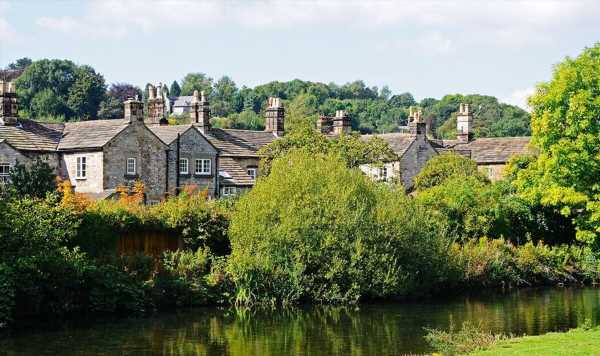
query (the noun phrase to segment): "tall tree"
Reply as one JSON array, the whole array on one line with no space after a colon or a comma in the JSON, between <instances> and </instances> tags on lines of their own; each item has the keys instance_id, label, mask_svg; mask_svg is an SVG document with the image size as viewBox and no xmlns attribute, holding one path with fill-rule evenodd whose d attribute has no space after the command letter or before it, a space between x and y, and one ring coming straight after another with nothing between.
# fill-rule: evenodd
<instances>
[{"instance_id":1,"label":"tall tree","mask_svg":"<svg viewBox=\"0 0 600 356\"><path fill-rule=\"evenodd\" d=\"M100 104L105 97L106 86L103 76L95 72L92 67L83 65L77 68L75 74L77 78L69 90L67 104L75 117L85 119L96 118Z\"/></svg>"},{"instance_id":2,"label":"tall tree","mask_svg":"<svg viewBox=\"0 0 600 356\"><path fill-rule=\"evenodd\" d=\"M539 84L535 94L528 102L532 108L532 119L533 143L539 150L539 157L530 163L527 168L518 172L515 183L522 195L534 203L555 208L565 216L572 218L577 230L577 239L600 246L600 146L600 42L593 47L586 49L575 59L567 58L554 69L552 80L548 83Z\"/></svg>"},{"instance_id":3,"label":"tall tree","mask_svg":"<svg viewBox=\"0 0 600 356\"><path fill-rule=\"evenodd\" d=\"M204 91L207 96L211 96L212 92L213 79L209 77L203 73L188 73L184 78L181 85L181 95L185 96L192 95L195 90Z\"/></svg>"},{"instance_id":4,"label":"tall tree","mask_svg":"<svg viewBox=\"0 0 600 356\"><path fill-rule=\"evenodd\" d=\"M181 95L181 88L176 80L174 80L170 87L169 94L173 97L177 97Z\"/></svg>"}]
</instances>

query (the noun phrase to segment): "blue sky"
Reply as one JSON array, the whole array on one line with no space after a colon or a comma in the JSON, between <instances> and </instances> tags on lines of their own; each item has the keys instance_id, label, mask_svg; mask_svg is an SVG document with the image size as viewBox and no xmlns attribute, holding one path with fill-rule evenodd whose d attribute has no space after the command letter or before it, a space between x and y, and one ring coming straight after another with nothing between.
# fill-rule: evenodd
<instances>
[{"instance_id":1,"label":"blue sky","mask_svg":"<svg viewBox=\"0 0 600 356\"><path fill-rule=\"evenodd\" d=\"M361 78L370 86L388 85L394 93L409 91L418 99L454 93L494 95L506 102L522 105L536 83L550 79L552 66L567 56L575 56L584 48L600 40L600 0L526 1L469 1L465 0L429 1L356 1L352 0L278 1L210 1L108 0L70 1L0 0L0 67L21 57L40 58L67 58L81 64L89 64L103 74L108 82L129 82L141 86L148 82L170 82L181 79L187 72L203 72L214 78L229 74L239 85L252 86L274 80L299 79L343 83Z\"/></svg>"}]
</instances>

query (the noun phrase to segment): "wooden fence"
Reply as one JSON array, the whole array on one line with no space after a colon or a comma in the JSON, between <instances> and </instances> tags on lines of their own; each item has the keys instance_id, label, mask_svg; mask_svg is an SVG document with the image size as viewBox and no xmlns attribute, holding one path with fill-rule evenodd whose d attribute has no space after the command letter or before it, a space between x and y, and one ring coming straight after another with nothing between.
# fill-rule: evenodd
<instances>
[{"instance_id":1,"label":"wooden fence","mask_svg":"<svg viewBox=\"0 0 600 356\"><path fill-rule=\"evenodd\" d=\"M173 233L161 231L138 231L134 232L130 232L123 235L117 240L117 255L121 256L126 255L130 256L132 255L141 254L158 258L166 251L174 251L183 248L183 243L182 238Z\"/></svg>"}]
</instances>

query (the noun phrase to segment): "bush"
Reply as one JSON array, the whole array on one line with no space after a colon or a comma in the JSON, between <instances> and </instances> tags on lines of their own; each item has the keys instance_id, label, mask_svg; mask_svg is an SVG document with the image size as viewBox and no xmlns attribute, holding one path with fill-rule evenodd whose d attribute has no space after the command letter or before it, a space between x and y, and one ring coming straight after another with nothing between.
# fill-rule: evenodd
<instances>
[{"instance_id":1,"label":"bush","mask_svg":"<svg viewBox=\"0 0 600 356\"><path fill-rule=\"evenodd\" d=\"M236 287L237 303L292 303L300 300L335 303L353 303L364 297L388 297L411 292L431 286L436 279L449 242L441 239L443 227L435 222L432 215L406 197L401 189L376 184L356 170L347 168L345 162L337 157L307 154L299 151L293 152L274 161L270 175L260 180L251 192L240 199L232 219L230 231L232 254L229 261L229 270Z\"/></svg>"},{"instance_id":2,"label":"bush","mask_svg":"<svg viewBox=\"0 0 600 356\"><path fill-rule=\"evenodd\" d=\"M427 332L425 338L430 345L437 351L445 355L455 355L464 354L479 350L486 349L498 341L507 338L503 335L496 335L484 330L482 324L475 325L468 321L463 323L460 330L456 331L452 323L448 332L435 329L425 329Z\"/></svg>"},{"instance_id":3,"label":"bush","mask_svg":"<svg viewBox=\"0 0 600 356\"><path fill-rule=\"evenodd\" d=\"M444 153L433 157L429 160L418 175L414 179L414 187L417 191L421 191L427 189L440 185L450 178L463 178L472 177L477 182L488 182L488 179L478 171L476 162L472 160L455 153Z\"/></svg>"},{"instance_id":4,"label":"bush","mask_svg":"<svg viewBox=\"0 0 600 356\"><path fill-rule=\"evenodd\" d=\"M0 263L0 329L12 322L16 301L16 293L14 279L12 269L4 263Z\"/></svg>"}]
</instances>

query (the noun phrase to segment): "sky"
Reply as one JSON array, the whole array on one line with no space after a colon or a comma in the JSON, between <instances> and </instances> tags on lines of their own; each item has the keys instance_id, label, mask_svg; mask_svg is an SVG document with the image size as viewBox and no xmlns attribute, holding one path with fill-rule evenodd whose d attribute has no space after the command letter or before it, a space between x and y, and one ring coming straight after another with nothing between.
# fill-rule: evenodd
<instances>
[{"instance_id":1,"label":"sky","mask_svg":"<svg viewBox=\"0 0 600 356\"><path fill-rule=\"evenodd\" d=\"M456 93L493 95L505 102L525 107L526 97L532 93L536 84L550 79L553 66L568 56L572 57L600 40L600 0L503 0L390 1L320 0L309 1L155 0L13 0L0 0L0 68L21 57L70 59L79 64L88 64L104 75L107 83L124 82L140 85L180 80L189 72L202 72L216 79L227 74L239 85L253 86L275 80L283 81L298 79L340 84L360 79L370 86L388 85L393 93L410 92L418 99Z\"/></svg>"}]
</instances>

